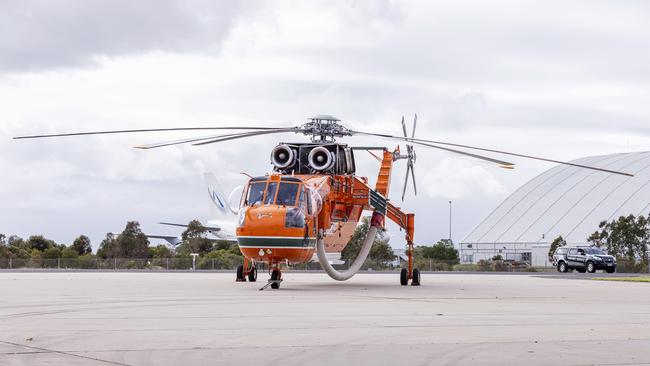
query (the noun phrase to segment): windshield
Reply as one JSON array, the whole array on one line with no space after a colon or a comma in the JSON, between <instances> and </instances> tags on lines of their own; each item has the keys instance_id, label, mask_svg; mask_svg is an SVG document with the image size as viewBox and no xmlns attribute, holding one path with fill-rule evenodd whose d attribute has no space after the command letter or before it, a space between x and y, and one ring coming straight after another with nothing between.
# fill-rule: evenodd
<instances>
[{"instance_id":1,"label":"windshield","mask_svg":"<svg viewBox=\"0 0 650 366\"><path fill-rule=\"evenodd\" d=\"M261 204L264 194L266 182L256 182L250 184L248 191L248 195L246 200L246 204L251 205L257 205Z\"/></svg>"},{"instance_id":2,"label":"windshield","mask_svg":"<svg viewBox=\"0 0 650 366\"><path fill-rule=\"evenodd\" d=\"M295 206L299 185L294 183L290 183L282 182L279 189L276 202L277 205L291 206Z\"/></svg>"},{"instance_id":3,"label":"windshield","mask_svg":"<svg viewBox=\"0 0 650 366\"><path fill-rule=\"evenodd\" d=\"M272 204L274 201L277 188L278 184L277 182L270 182L266 190L266 196L264 202L264 204Z\"/></svg>"},{"instance_id":4,"label":"windshield","mask_svg":"<svg viewBox=\"0 0 650 366\"><path fill-rule=\"evenodd\" d=\"M596 248L586 248L585 250L587 254L598 255L605 255L606 253L600 249Z\"/></svg>"}]
</instances>

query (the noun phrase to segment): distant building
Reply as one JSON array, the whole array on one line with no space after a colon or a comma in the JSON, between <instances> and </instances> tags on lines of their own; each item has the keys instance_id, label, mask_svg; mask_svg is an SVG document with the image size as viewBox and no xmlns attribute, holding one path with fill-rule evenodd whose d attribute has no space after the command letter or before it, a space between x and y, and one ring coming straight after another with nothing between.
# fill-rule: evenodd
<instances>
[{"instance_id":1,"label":"distant building","mask_svg":"<svg viewBox=\"0 0 650 366\"><path fill-rule=\"evenodd\" d=\"M573 161L581 164L632 173L634 178L564 165L559 165L544 172L522 186L509 196L466 236L459 245L459 254L463 263L475 263L482 259L489 259L498 254L507 260L524 261L536 266L550 265L547 255L551 242L560 235L570 244L585 244L588 236L598 229L599 223L604 220L608 221L623 215L647 215L650 211L650 152L636 152L586 157Z\"/></svg>"}]
</instances>

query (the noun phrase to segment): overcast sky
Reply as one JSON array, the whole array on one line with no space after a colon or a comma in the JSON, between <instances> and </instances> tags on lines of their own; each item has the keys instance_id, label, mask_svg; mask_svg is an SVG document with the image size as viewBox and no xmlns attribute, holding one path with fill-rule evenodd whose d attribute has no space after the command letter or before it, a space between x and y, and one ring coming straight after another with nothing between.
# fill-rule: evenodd
<instances>
[{"instance_id":1,"label":"overcast sky","mask_svg":"<svg viewBox=\"0 0 650 366\"><path fill-rule=\"evenodd\" d=\"M66 244L82 233L90 235L95 249L107 231L120 232L127 220L139 220L147 234L178 234L173 228L160 227L156 222L207 219L209 208L202 173L213 170L230 190L245 181L240 171L255 175L269 171L269 152L278 141L304 141L302 136L276 136L197 147L187 146L141 151L130 146L197 135L192 133L128 135L25 141L10 140L15 135L111 129L248 124L291 127L318 113L334 114L352 129L401 134L400 117L419 113L417 136L569 160L595 154L647 150L650 140L650 3L639 1L438 2L384 1L101 1L67 0L56 1L0 0L0 233L21 235L41 234ZM406 210L416 212L416 243L427 244L448 236L448 200L453 200L453 239L460 240L514 189L553 165L513 158L516 170L506 170L475 160L417 147L418 196L399 201L405 169L400 161L393 175L392 198ZM375 180L378 164L370 155L357 154L358 172ZM358 145L394 143L379 140L357 139L346 141ZM402 235L392 226L392 246L402 247Z\"/></svg>"}]
</instances>

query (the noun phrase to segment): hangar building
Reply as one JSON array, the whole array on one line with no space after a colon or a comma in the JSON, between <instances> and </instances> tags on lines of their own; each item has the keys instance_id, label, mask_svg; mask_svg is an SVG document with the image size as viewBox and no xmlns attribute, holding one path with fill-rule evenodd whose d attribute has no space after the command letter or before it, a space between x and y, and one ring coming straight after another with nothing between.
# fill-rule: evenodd
<instances>
[{"instance_id":1,"label":"hangar building","mask_svg":"<svg viewBox=\"0 0 650 366\"><path fill-rule=\"evenodd\" d=\"M604 220L611 220L622 215L650 214L650 151L585 157L572 162L631 173L636 176L629 177L563 165L556 166L535 177L515 191L498 206L461 241L459 249L462 263L475 263L482 259L489 259L499 254L505 259L524 261L536 266L550 265L547 256L550 243L561 234L569 244L586 244L588 236L598 229L598 224Z\"/></svg>"}]
</instances>

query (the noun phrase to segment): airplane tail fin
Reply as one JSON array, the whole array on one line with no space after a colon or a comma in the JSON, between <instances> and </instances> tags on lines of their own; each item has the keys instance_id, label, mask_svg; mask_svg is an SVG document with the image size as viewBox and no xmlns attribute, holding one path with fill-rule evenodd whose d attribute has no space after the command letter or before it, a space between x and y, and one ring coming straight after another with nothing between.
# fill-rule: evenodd
<instances>
[{"instance_id":1,"label":"airplane tail fin","mask_svg":"<svg viewBox=\"0 0 650 366\"><path fill-rule=\"evenodd\" d=\"M213 173L207 172L204 176L210 200L211 219L214 220L222 219L232 215L228 198L224 193L222 186L219 183Z\"/></svg>"}]
</instances>

